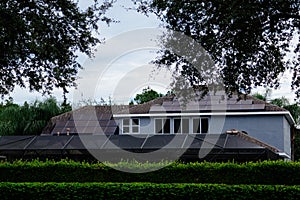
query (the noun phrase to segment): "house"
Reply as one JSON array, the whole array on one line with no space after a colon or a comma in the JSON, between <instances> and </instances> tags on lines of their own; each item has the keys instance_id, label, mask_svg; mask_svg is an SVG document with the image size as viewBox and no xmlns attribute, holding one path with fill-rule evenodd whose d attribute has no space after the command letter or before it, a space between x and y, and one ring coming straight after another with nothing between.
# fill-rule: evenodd
<instances>
[{"instance_id":1,"label":"house","mask_svg":"<svg viewBox=\"0 0 300 200\"><path fill-rule=\"evenodd\" d=\"M176 149L184 149L185 155L192 157L199 154L195 150L199 151L206 143L212 151L206 156L216 160L237 159L237 155L242 156L240 160L245 161L263 159L292 159L292 143L294 122L289 112L284 109L249 96L244 96L241 98L235 95L229 98L222 95L209 95L202 98L184 103L174 95L162 97L140 105L128 106L121 105L111 106L87 106L55 117L53 117L41 135L48 136L83 135L87 136L103 137L97 146L102 148L106 145L105 141L114 140L116 145L121 146L122 149L139 152L153 151L164 147L164 145L169 145L166 153L168 155ZM170 145L170 141L177 141ZM258 155L267 155L262 158Z\"/></svg>"}]
</instances>

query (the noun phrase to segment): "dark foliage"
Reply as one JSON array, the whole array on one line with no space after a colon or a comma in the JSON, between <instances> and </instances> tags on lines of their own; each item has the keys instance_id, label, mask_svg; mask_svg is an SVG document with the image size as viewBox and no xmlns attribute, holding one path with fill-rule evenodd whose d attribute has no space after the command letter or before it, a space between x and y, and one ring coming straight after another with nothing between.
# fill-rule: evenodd
<instances>
[{"instance_id":1,"label":"dark foliage","mask_svg":"<svg viewBox=\"0 0 300 200\"><path fill-rule=\"evenodd\" d=\"M100 163L93 164L87 163L82 163L66 160L58 162L51 161L43 162L39 161L31 162L17 161L13 163L4 162L0 163L0 182L128 182L176 183L202 183L225 184L235 185L238 184L255 184L278 185L300 185L300 162L268 161L253 163L245 163L241 164L235 163L189 163L185 164L179 163L175 163L165 166L168 163L151 163L123 162L112 164L106 163L107 165ZM128 173L116 170L110 167L133 171L139 171L139 168L152 170L163 166L165 167L159 170L141 174L139 173Z\"/></svg>"},{"instance_id":2,"label":"dark foliage","mask_svg":"<svg viewBox=\"0 0 300 200\"><path fill-rule=\"evenodd\" d=\"M167 28L181 33L193 39L195 43L201 45L209 54L215 63L216 68L214 71L208 70L211 66L207 66L204 70L200 65L203 65L202 60L192 63L190 58L197 58L197 49L194 45L185 43L171 33L166 34L162 42L162 47L161 54L155 62L159 66L170 67L176 65L176 71L191 85L210 85L206 77L213 76L217 73L219 76L212 81L219 81L222 76L222 81L228 93L234 92L250 94L252 88L258 86L267 86L275 88L279 86L279 78L282 73L288 69L293 72L293 79L291 84L298 98L300 98L300 44L299 40L300 26L300 0L253 0L249 1L243 0L215 0L203 1L199 0L195 1L185 0L160 0L144 1L134 0L138 7L139 11L147 13L152 12L156 14ZM184 56L177 54L182 51L186 52Z\"/></svg>"},{"instance_id":3,"label":"dark foliage","mask_svg":"<svg viewBox=\"0 0 300 200\"><path fill-rule=\"evenodd\" d=\"M101 5L97 1L85 10L81 10L76 2L71 0L28 0L24 1L10 0L1 0L0 6L0 94L5 95L11 92L17 84L23 88L27 87L31 90L38 91L44 93L50 93L55 87L60 88L66 93L68 87L75 86L76 75L81 66L76 60L78 51L92 57L92 48L101 41L93 35L91 31L97 31L98 27L97 22L102 21L109 23L112 20L104 16L106 10L112 6L111 1L106 1Z\"/></svg>"},{"instance_id":4,"label":"dark foliage","mask_svg":"<svg viewBox=\"0 0 300 200\"><path fill-rule=\"evenodd\" d=\"M137 104L142 104L144 103L152 100L162 96L162 94L160 94L154 90L149 87L144 89L143 90L141 94L137 94L134 99L135 102L137 102Z\"/></svg>"},{"instance_id":5,"label":"dark foliage","mask_svg":"<svg viewBox=\"0 0 300 200\"><path fill-rule=\"evenodd\" d=\"M23 106L20 106L8 100L5 104L0 104L0 135L40 135L43 129L51 118L52 117L71 110L71 106L69 104L65 104L59 105L54 98L49 98L43 102L35 101L32 105L25 102Z\"/></svg>"},{"instance_id":6,"label":"dark foliage","mask_svg":"<svg viewBox=\"0 0 300 200\"><path fill-rule=\"evenodd\" d=\"M42 199L61 199L65 200L70 199L112 199L116 200L121 199L133 199L137 200L158 199L196 199L217 200L230 199L228 200L245 199L287 200L296 200L300 198L300 186L281 186L259 185L237 185L231 186L227 185L207 184L175 184L163 184L141 183L4 183L6 182L0 184L0 191L2 195L2 199Z\"/></svg>"}]
</instances>

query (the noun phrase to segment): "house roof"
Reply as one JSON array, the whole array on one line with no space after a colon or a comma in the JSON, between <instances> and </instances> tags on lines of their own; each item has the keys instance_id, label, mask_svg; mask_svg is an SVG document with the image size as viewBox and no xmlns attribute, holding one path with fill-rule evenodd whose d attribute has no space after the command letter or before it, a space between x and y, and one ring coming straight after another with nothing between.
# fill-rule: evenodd
<instances>
[{"instance_id":1,"label":"house roof","mask_svg":"<svg viewBox=\"0 0 300 200\"><path fill-rule=\"evenodd\" d=\"M69 136L0 136L0 156L5 156L12 159L17 158L27 158L31 159L39 157L40 158L63 158L64 156L76 159L80 157L86 159L90 154L88 150L101 155L101 158L110 160L111 158L124 159L124 151L130 152L141 153L135 155L137 159L145 159L145 153L153 152L159 150L164 160L171 158L179 153L183 159L203 160L214 161L224 161L233 159L236 161L250 161L270 159L284 159L279 150L240 132L234 134L230 133L218 134L201 134L191 135L187 134L177 135L166 135L142 134L137 136L125 135L91 135L77 136L78 135ZM208 154L200 155L202 150Z\"/></svg>"},{"instance_id":2,"label":"house roof","mask_svg":"<svg viewBox=\"0 0 300 200\"><path fill-rule=\"evenodd\" d=\"M215 111L222 111L231 114L251 114L259 114L266 113L270 114L277 113L283 113L291 124L293 124L293 120L288 111L280 107L265 102L248 95L238 98L237 94L229 98L221 95L210 95L186 103L181 101L174 95L170 95L161 97L139 105L124 105L102 106L87 106L53 117L43 131L42 134L90 133L95 133L114 134L118 129L116 122L115 122L113 117L131 115L139 115L146 114L150 115L160 113L172 114L181 113L211 113Z\"/></svg>"},{"instance_id":3,"label":"house roof","mask_svg":"<svg viewBox=\"0 0 300 200\"><path fill-rule=\"evenodd\" d=\"M175 95L169 95L167 96L161 97L139 105L129 106L122 110L122 108L113 114L142 114L160 112L209 112L220 109L229 112L252 111L287 111L287 110L276 105L271 104L259 99L249 95L242 95L238 97L237 95L233 95L225 99L224 95L209 95L192 100L183 99L183 100L178 99Z\"/></svg>"}]
</instances>

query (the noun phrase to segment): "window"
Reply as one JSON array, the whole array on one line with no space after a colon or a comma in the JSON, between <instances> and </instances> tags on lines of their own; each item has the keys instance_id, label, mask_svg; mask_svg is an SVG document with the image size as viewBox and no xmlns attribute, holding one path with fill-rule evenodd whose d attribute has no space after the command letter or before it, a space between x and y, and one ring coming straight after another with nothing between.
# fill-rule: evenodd
<instances>
[{"instance_id":1,"label":"window","mask_svg":"<svg viewBox=\"0 0 300 200\"><path fill-rule=\"evenodd\" d=\"M209 118L193 118L193 133L208 133L209 124L208 119Z\"/></svg>"},{"instance_id":2,"label":"window","mask_svg":"<svg viewBox=\"0 0 300 200\"><path fill-rule=\"evenodd\" d=\"M136 118L131 120L132 124L131 122L132 128L132 133L139 133L139 128L140 124L139 121L140 123L139 119Z\"/></svg>"},{"instance_id":3,"label":"window","mask_svg":"<svg viewBox=\"0 0 300 200\"><path fill-rule=\"evenodd\" d=\"M123 119L122 130L123 133L139 133L140 122L138 118L133 118L131 119Z\"/></svg>"},{"instance_id":4,"label":"window","mask_svg":"<svg viewBox=\"0 0 300 200\"><path fill-rule=\"evenodd\" d=\"M130 133L130 119L123 119L123 133Z\"/></svg>"},{"instance_id":5,"label":"window","mask_svg":"<svg viewBox=\"0 0 300 200\"><path fill-rule=\"evenodd\" d=\"M174 133L177 134L182 134L180 133L188 134L189 132L189 119L187 118L175 118L174 121Z\"/></svg>"},{"instance_id":6,"label":"window","mask_svg":"<svg viewBox=\"0 0 300 200\"><path fill-rule=\"evenodd\" d=\"M165 119L161 118L159 119L155 119L155 133L170 134L170 119Z\"/></svg>"},{"instance_id":7,"label":"window","mask_svg":"<svg viewBox=\"0 0 300 200\"><path fill-rule=\"evenodd\" d=\"M209 123L208 122L208 118L201 118L201 124L200 122L201 126L201 133L208 133Z\"/></svg>"}]
</instances>

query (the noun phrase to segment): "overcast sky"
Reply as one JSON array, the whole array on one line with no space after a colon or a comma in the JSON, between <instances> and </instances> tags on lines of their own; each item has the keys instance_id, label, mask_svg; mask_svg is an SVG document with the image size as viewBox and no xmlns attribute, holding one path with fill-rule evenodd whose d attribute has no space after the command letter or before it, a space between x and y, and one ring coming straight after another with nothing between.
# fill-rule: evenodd
<instances>
[{"instance_id":1,"label":"overcast sky","mask_svg":"<svg viewBox=\"0 0 300 200\"><path fill-rule=\"evenodd\" d=\"M91 94L90 88L83 88L79 85L79 89L84 89L84 91L79 91L81 96L80 98L84 100L89 99L96 99L98 102L102 96L105 99L113 95L114 90L107 84L111 83L116 84L116 78L122 79L122 74L128 74L128 71L133 70L134 67L147 65L151 60L155 58L155 49L140 48L138 49L131 49L132 52L127 52L126 55L114 55L115 57L109 55L114 53L114 47L116 50L117 45L112 45L108 48L105 48L106 44L101 44L97 47L97 51L93 60L88 59L86 56L80 55L78 59L85 69L78 74L80 75L86 75L85 71L90 71L90 64L93 63L100 66L104 56L108 56L112 59L115 59L112 65L106 75L101 77L103 79L102 83L103 87L96 87L99 89L95 92L93 97ZM100 33L99 38L104 38L106 42L114 40L117 36L126 34L128 32L137 30L151 28L158 28L160 22L153 14L148 17L133 10L129 10L125 9L132 6L131 1L125 0L118 0L116 4L107 12L107 16L111 17L119 21L119 23L112 23L108 26L102 22L100 25ZM36 92L30 92L26 89L21 89L17 86L15 90L11 95L16 103L22 104L26 101L32 102L37 99L41 100L46 98ZM52 93L58 100L62 101L62 93L60 90L56 90ZM73 88L68 95L68 100L72 103L74 94ZM80 5L83 9L91 1L81 0ZM153 88L159 90L165 91L167 90L154 85ZM108 79L107 83L103 83L104 79ZM95 79L99 79L98 75L93 77ZM133 37L133 41L138 42ZM127 42L132 43L132 41L127 41ZM111 76L113 72L114 76ZM86 78L85 76L80 78ZM100 88L103 90L99 91Z\"/></svg>"},{"instance_id":2,"label":"overcast sky","mask_svg":"<svg viewBox=\"0 0 300 200\"><path fill-rule=\"evenodd\" d=\"M170 89L168 86L171 80L170 72L166 71L153 71L154 67L148 63L155 58L155 52L158 48L155 44L155 37L160 34L158 29L160 21L154 15L146 16L131 10L124 9L132 6L131 1L127 0L119 0L108 13L108 16L120 21L119 23L112 23L109 27L104 24L100 24L100 38L105 38L107 44L102 44L97 47L97 51L93 60L89 59L85 56L80 55L79 62L83 65L84 70L79 72L78 90L69 90L68 99L72 104L76 101L85 100L89 99L99 101L101 97L107 100L109 95L117 103L127 103L131 97L149 85L154 89L163 93ZM35 92L30 93L27 89L23 90L17 87L12 95L16 103L23 104L25 101L32 102L37 99L40 100L46 98ZM280 90L276 91L272 90L272 98L284 96L293 101L293 95L290 91L290 76L288 73L283 76ZM56 89L53 94L59 101L62 101L62 92ZM81 0L80 5L84 7L88 1ZM265 88L260 88L254 91L263 93Z\"/></svg>"}]
</instances>

